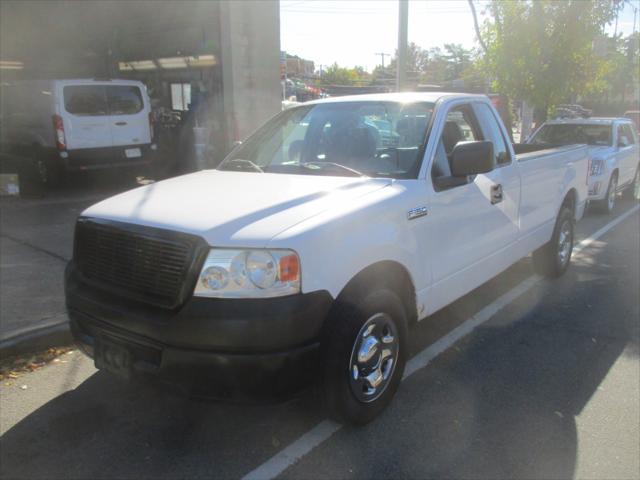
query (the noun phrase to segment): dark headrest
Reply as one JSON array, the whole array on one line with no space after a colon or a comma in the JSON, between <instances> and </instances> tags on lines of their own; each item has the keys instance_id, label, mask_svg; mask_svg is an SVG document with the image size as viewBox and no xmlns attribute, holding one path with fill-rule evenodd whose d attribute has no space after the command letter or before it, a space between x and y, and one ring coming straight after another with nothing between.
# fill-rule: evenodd
<instances>
[{"instance_id":1,"label":"dark headrest","mask_svg":"<svg viewBox=\"0 0 640 480\"><path fill-rule=\"evenodd\" d=\"M457 123L453 121L446 121L443 132L443 142L447 153L450 153L458 142L464 139L464 137L461 129Z\"/></svg>"}]
</instances>

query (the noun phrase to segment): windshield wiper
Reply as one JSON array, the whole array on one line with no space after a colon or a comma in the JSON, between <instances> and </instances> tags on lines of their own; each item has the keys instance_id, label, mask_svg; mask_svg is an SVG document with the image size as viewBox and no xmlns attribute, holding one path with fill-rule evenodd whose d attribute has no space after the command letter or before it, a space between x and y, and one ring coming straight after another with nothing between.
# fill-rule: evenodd
<instances>
[{"instance_id":1,"label":"windshield wiper","mask_svg":"<svg viewBox=\"0 0 640 480\"><path fill-rule=\"evenodd\" d=\"M312 161L299 164L305 167L312 166L316 166L321 167L326 165L330 166L337 167L345 171L349 172L355 176L366 176L365 174L349 167L333 162L316 161Z\"/></svg>"},{"instance_id":2,"label":"windshield wiper","mask_svg":"<svg viewBox=\"0 0 640 480\"><path fill-rule=\"evenodd\" d=\"M219 170L247 170L242 166L250 167L251 170L259 172L264 174L264 170L259 166L253 162L249 160L241 159L231 159L224 162L220 165ZM233 168L233 163L236 163L239 168ZM231 168L225 168L229 166L232 166Z\"/></svg>"}]
</instances>

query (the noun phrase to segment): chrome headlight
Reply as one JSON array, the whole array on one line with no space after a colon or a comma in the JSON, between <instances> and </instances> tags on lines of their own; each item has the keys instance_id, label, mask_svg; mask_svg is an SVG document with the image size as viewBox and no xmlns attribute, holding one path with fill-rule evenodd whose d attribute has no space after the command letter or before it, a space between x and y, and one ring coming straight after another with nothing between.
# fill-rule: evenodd
<instances>
[{"instance_id":1,"label":"chrome headlight","mask_svg":"<svg viewBox=\"0 0 640 480\"><path fill-rule=\"evenodd\" d=\"M291 250L272 250L260 249L242 250L213 248L209 252L201 270L194 292L194 296L225 298L262 298L275 297L293 294L300 292L300 262L297 254Z\"/></svg>"},{"instance_id":2,"label":"chrome headlight","mask_svg":"<svg viewBox=\"0 0 640 480\"><path fill-rule=\"evenodd\" d=\"M604 160L600 159L595 159L591 161L590 174L592 176L598 176L602 174L604 169Z\"/></svg>"}]
</instances>

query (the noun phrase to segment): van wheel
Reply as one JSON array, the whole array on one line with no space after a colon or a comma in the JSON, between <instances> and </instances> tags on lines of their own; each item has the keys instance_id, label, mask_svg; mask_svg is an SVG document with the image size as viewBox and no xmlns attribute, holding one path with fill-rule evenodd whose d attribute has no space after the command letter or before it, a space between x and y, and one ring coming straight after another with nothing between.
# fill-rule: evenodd
<instances>
[{"instance_id":1,"label":"van wheel","mask_svg":"<svg viewBox=\"0 0 640 480\"><path fill-rule=\"evenodd\" d=\"M405 309L398 295L386 287L372 289L360 300L353 303L341 300L336 312L330 317L323 339L323 386L326 403L331 417L341 422L362 425L372 420L384 410L395 394L402 379L407 356L407 321Z\"/></svg>"},{"instance_id":2,"label":"van wheel","mask_svg":"<svg viewBox=\"0 0 640 480\"><path fill-rule=\"evenodd\" d=\"M31 162L33 171L32 175L33 181L37 183L42 188L50 188L58 186L61 181L61 173L60 169L55 167L52 156L47 154L41 147L34 147L31 157Z\"/></svg>"},{"instance_id":3,"label":"van wheel","mask_svg":"<svg viewBox=\"0 0 640 480\"><path fill-rule=\"evenodd\" d=\"M573 249L575 220L572 211L568 208L563 208L558 216L552 237L548 243L533 252L533 264L536 272L547 277L554 278L562 276L569 266Z\"/></svg>"},{"instance_id":4,"label":"van wheel","mask_svg":"<svg viewBox=\"0 0 640 480\"><path fill-rule=\"evenodd\" d=\"M615 206L616 201L617 179L618 181L617 173L613 173L610 179L605 197L604 199L596 202L595 203L596 210L600 212L600 213L609 214L612 212Z\"/></svg>"}]
</instances>

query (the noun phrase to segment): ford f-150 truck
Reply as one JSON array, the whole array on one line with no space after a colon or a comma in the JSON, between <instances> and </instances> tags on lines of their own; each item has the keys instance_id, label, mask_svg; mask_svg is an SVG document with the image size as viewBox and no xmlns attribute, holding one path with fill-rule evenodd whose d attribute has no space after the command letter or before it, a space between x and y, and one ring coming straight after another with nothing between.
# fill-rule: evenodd
<instances>
[{"instance_id":1,"label":"ford f-150 truck","mask_svg":"<svg viewBox=\"0 0 640 480\"><path fill-rule=\"evenodd\" d=\"M351 423L364 423L375 417L392 399L401 381L407 357L407 335L414 324L466 294L532 252L536 270L554 278L567 270L572 252L575 221L582 216L587 198L588 151L584 145L538 150L531 146L514 147L487 96L435 93L401 93L340 98L306 103L279 113L229 154L219 167L155 183L114 196L86 209L77 220L73 258L66 271L66 299L74 337L96 366L132 378L151 376L187 390L191 395L241 398L286 397L306 386L320 384L331 416Z\"/></svg>"},{"instance_id":2,"label":"ford f-150 truck","mask_svg":"<svg viewBox=\"0 0 640 480\"><path fill-rule=\"evenodd\" d=\"M636 130L631 120L626 118L564 118L547 121L528 139L527 143L539 147L544 147L577 144L588 144L591 158L589 177L589 201L599 210L604 213L611 213L614 209L617 193L624 190L629 196L633 196L640 181L640 152Z\"/></svg>"}]
</instances>

